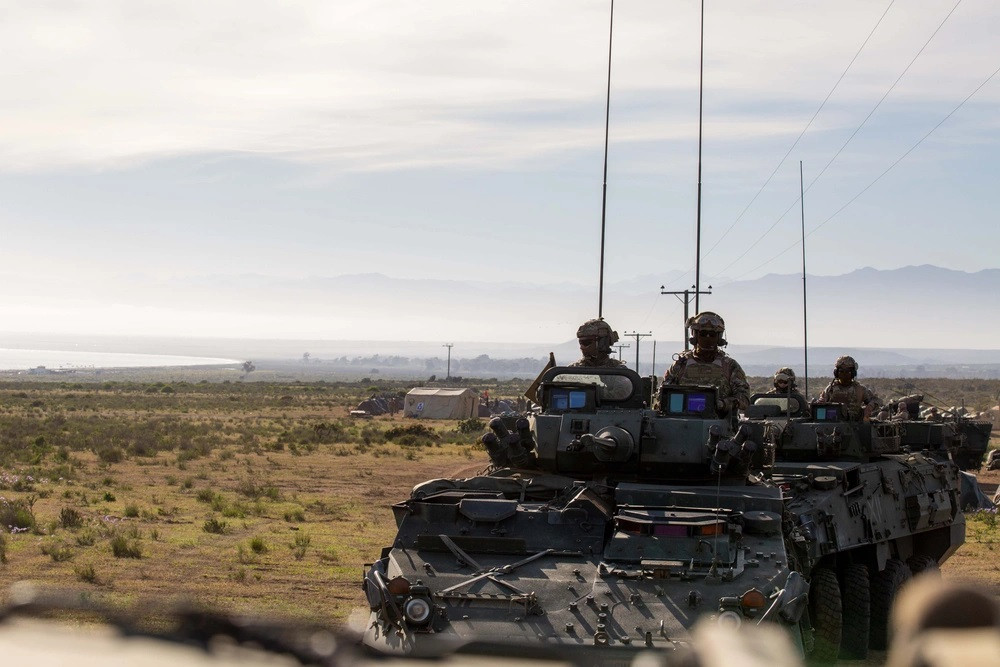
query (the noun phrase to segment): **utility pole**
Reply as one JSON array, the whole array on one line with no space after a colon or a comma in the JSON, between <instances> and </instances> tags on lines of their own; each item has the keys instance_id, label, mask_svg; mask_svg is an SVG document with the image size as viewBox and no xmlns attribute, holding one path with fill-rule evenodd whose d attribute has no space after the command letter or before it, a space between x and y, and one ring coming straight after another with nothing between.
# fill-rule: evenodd
<instances>
[{"instance_id":1,"label":"utility pole","mask_svg":"<svg viewBox=\"0 0 1000 667\"><path fill-rule=\"evenodd\" d=\"M449 343L441 345L448 348L448 355L446 376L446 380L450 380L450 366L451 348L453 347L453 343Z\"/></svg>"},{"instance_id":2,"label":"utility pole","mask_svg":"<svg viewBox=\"0 0 1000 667\"><path fill-rule=\"evenodd\" d=\"M690 317L689 308L691 294L695 295L696 309L698 304L697 295L702 294L708 295L712 294L712 286L709 285L707 291L699 290L694 284L688 289L680 291L666 291L663 285L661 285L661 294L671 294L676 296L684 305L683 333L682 338L684 342L685 350L691 349L687 333L687 321ZM682 294L684 299L679 299Z\"/></svg>"},{"instance_id":3,"label":"utility pole","mask_svg":"<svg viewBox=\"0 0 1000 667\"><path fill-rule=\"evenodd\" d=\"M628 344L618 344L611 346L618 350L618 358L620 362L622 359L622 349L630 347L630 345Z\"/></svg>"},{"instance_id":4,"label":"utility pole","mask_svg":"<svg viewBox=\"0 0 1000 667\"><path fill-rule=\"evenodd\" d=\"M639 345L641 337L649 337L652 335L651 332L647 333L641 333L635 332L629 333L627 332L623 335L635 338L636 342L636 357L635 370L638 375L639 373Z\"/></svg>"}]
</instances>

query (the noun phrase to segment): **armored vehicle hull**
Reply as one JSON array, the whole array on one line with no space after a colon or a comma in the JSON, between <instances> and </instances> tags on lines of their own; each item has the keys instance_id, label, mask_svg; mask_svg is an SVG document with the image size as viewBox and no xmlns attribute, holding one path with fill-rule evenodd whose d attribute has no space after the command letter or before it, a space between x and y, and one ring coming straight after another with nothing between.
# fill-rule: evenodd
<instances>
[{"instance_id":1,"label":"armored vehicle hull","mask_svg":"<svg viewBox=\"0 0 1000 667\"><path fill-rule=\"evenodd\" d=\"M488 475L460 480L431 480L415 487L410 498L393 507L398 529L394 542L365 573L364 587L372 611L365 643L388 652L415 651L432 636L466 643L484 639L588 647L596 664L609 652L685 645L700 618L731 627L771 622L786 629L803 651L820 658L863 657L870 645L884 648L888 610L897 589L913 569L925 569L945 560L964 541L964 524L958 505L959 471L946 453L902 451L896 431L838 419L836 406L791 420L768 406L741 420L719 414L713 387L667 387L660 391L657 410L649 408L649 383L628 369L556 367L545 373L538 391L542 411L511 423L494 420L484 442L495 468Z\"/></svg>"}]
</instances>

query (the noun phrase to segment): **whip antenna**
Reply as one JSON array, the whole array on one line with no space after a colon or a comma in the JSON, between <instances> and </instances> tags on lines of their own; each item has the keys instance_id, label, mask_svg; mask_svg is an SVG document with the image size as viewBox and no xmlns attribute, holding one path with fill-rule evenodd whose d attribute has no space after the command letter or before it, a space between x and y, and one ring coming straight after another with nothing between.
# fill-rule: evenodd
<instances>
[{"instance_id":1,"label":"whip antenna","mask_svg":"<svg viewBox=\"0 0 1000 667\"><path fill-rule=\"evenodd\" d=\"M695 312L700 312L699 302L700 288L700 264L701 256L700 252L701 240L701 210L702 188L702 145L703 91L703 65L704 43L704 0L701 1L700 52L699 75L699 117L698 150L697 197L696 228L696 256L695 279Z\"/></svg>"},{"instance_id":2,"label":"whip antenna","mask_svg":"<svg viewBox=\"0 0 1000 667\"><path fill-rule=\"evenodd\" d=\"M603 181L601 223L600 262L599 275L599 296L598 317L603 318L603 294L604 270L606 215L607 185L608 157L608 148L610 105L612 50L614 1L611 0L609 27L609 45L606 105L605 139L604 150Z\"/></svg>"},{"instance_id":3,"label":"whip antenna","mask_svg":"<svg viewBox=\"0 0 1000 667\"><path fill-rule=\"evenodd\" d=\"M808 354L807 331L807 323L806 254L804 215L804 203L803 170L802 161L800 161L800 199L802 246L802 272L803 294L803 336L804 370L804 388L805 396L809 397L808 384Z\"/></svg>"}]
</instances>

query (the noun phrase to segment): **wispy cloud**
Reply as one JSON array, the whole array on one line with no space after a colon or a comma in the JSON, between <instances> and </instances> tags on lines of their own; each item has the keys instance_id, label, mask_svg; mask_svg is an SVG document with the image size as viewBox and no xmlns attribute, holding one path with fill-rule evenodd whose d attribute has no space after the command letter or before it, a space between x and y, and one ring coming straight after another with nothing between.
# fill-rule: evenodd
<instances>
[{"instance_id":1,"label":"wispy cloud","mask_svg":"<svg viewBox=\"0 0 1000 667\"><path fill-rule=\"evenodd\" d=\"M300 2L30 2L7 6L0 30L8 60L0 75L0 164L4 170L44 170L75 166L114 167L175 155L227 152L265 153L282 159L330 162L343 169L364 170L440 164L501 165L600 146L607 47L607 2L574 0L494 3L464 0ZM757 110L714 117L714 135L750 138L794 131L801 121L787 116L783 109L815 102L847 61L884 7L859 0L840 3L723 2L707 14L706 81L712 106L736 108L736 100L758 102ZM617 5L613 97L620 101L654 93L687 99L690 106L675 106L653 119L617 127L616 136L623 141L657 141L690 129L697 79L697 3L637 1ZM989 66L1000 10L983 0L964 3L899 92L907 101L951 99ZM896 6L840 94L840 101L864 104L885 86L942 15L941 3L925 1ZM485 112L557 107L571 109L576 122L553 126L524 117L509 125ZM617 106L616 118L628 120L636 110Z\"/></svg>"}]
</instances>

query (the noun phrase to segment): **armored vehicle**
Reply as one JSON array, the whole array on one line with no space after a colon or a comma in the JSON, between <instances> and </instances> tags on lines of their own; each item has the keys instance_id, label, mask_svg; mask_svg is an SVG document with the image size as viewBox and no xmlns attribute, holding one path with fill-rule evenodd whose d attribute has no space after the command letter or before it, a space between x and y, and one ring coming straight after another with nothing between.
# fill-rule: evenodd
<instances>
[{"instance_id":1,"label":"armored vehicle","mask_svg":"<svg viewBox=\"0 0 1000 667\"><path fill-rule=\"evenodd\" d=\"M785 629L804 653L818 659L866 656L869 646L885 648L887 615L896 591L912 571L933 568L964 541L964 521L958 506L959 472L946 451L909 451L902 446L899 424L862 422L838 404L815 405L807 415L789 415L781 398L757 397L744 418L718 414L715 387L664 385L653 398L652 382L625 368L553 367L543 374L538 390L539 411L513 420L494 419L483 440L493 465L484 476L431 480L414 487L410 498L393 506L398 532L379 560L366 569L363 585L371 610L365 643L382 651L415 652L432 636L466 643L482 639L559 645L597 663L653 647L672 649L691 641L691 627L700 619L731 627L768 623Z\"/></svg>"},{"instance_id":2,"label":"armored vehicle","mask_svg":"<svg viewBox=\"0 0 1000 667\"><path fill-rule=\"evenodd\" d=\"M923 394L913 394L902 398L889 401L889 405L905 404L908 413L901 434L903 446L913 449L932 449L950 452L953 460L963 470L975 471L980 469L989 446L989 441L993 425L991 421L963 414L964 410L954 408L941 411L933 418L921 413L920 406L924 399Z\"/></svg>"}]
</instances>

